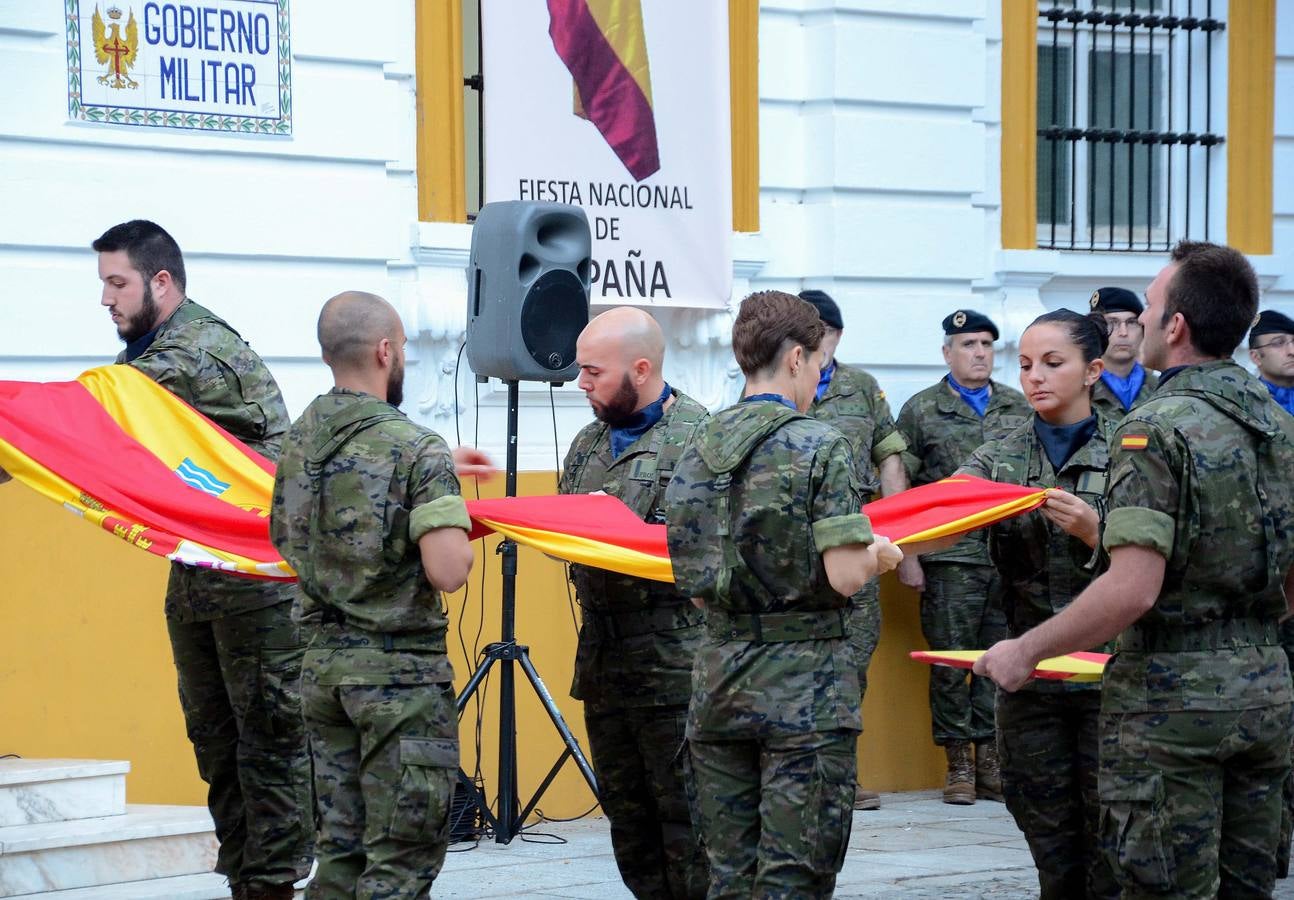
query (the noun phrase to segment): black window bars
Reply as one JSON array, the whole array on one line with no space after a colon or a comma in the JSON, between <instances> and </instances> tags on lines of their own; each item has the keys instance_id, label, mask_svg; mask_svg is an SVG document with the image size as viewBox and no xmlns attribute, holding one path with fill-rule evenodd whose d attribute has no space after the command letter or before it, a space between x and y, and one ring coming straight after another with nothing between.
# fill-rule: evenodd
<instances>
[{"instance_id":1,"label":"black window bars","mask_svg":"<svg viewBox=\"0 0 1294 900\"><path fill-rule=\"evenodd\" d=\"M1214 41L1226 27L1213 13L1213 0L1092 0L1087 10L1075 5L1039 8L1038 66L1037 193L1038 247L1048 249L1141 252L1166 250L1181 237L1209 236L1213 180L1212 150L1226 139L1213 129Z\"/></svg>"}]
</instances>

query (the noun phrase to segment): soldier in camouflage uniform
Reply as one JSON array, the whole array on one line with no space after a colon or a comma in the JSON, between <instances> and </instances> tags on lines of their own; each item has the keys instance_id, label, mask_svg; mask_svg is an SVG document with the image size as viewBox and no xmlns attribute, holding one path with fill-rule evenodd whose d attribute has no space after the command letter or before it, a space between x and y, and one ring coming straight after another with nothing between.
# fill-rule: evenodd
<instances>
[{"instance_id":1,"label":"soldier in camouflage uniform","mask_svg":"<svg viewBox=\"0 0 1294 900\"><path fill-rule=\"evenodd\" d=\"M1183 241L1147 291L1142 359L1162 373L1156 393L1119 423L1113 444L1103 545L1110 552L1110 570L1091 584L1070 607L1025 635L993 647L976 665L1006 689L1019 688L1039 659L1096 645L1120 632L1117 652L1106 668L1102 687L1100 773L1103 842L1126 897L1270 896L1274 885L1284 780L1290 768L1292 689L1288 662L1278 642L1278 623L1294 590L1294 420L1278 414L1261 384L1230 359L1257 311L1258 287L1252 268L1238 251L1215 244Z\"/></svg>"},{"instance_id":2,"label":"soldier in camouflage uniform","mask_svg":"<svg viewBox=\"0 0 1294 900\"><path fill-rule=\"evenodd\" d=\"M952 474L980 445L1003 437L1022 423L1031 410L1020 392L991 379L998 328L989 318L973 310L956 310L943 320L943 353L950 372L936 384L915 394L902 407L896 424L908 447L902 456L913 486L933 483ZM975 649L987 647L1007 634L1002 609L1002 583L989 557L986 532L976 530L945 551L922 556L922 632L930 647L938 649ZM962 805L974 803L977 797L1002 800L993 716L994 690L990 681L950 667L931 667L929 693L934 744L945 748L948 764L943 801Z\"/></svg>"},{"instance_id":3,"label":"soldier in camouflage uniform","mask_svg":"<svg viewBox=\"0 0 1294 900\"><path fill-rule=\"evenodd\" d=\"M238 577L217 571L172 564L164 605L183 711L201 777L209 786L208 804L220 844L215 871L228 876L234 898L291 898L293 881L308 874L312 852L310 776L298 689L304 643L291 616L296 585ZM186 297L182 253L171 236L154 223L138 220L114 226L95 241L103 301L127 346L116 362L132 365L264 456L275 460L289 421L279 388L261 359L225 321Z\"/></svg>"},{"instance_id":4,"label":"soldier in camouflage uniform","mask_svg":"<svg viewBox=\"0 0 1294 900\"><path fill-rule=\"evenodd\" d=\"M1131 290L1115 287L1102 287L1090 297L1090 310L1103 316L1109 335L1109 346L1103 358L1105 367L1092 395L1093 405L1111 422L1116 423L1130 410L1150 397L1157 383L1157 377L1146 370L1138 359L1143 333L1138 317L1143 310L1143 304Z\"/></svg>"},{"instance_id":5,"label":"soldier in camouflage uniform","mask_svg":"<svg viewBox=\"0 0 1294 900\"><path fill-rule=\"evenodd\" d=\"M834 428L804 415L812 401L821 369L822 324L812 306L787 293L765 292L746 297L733 326L733 349L747 380L743 400L704 423L677 468L665 496L669 544L677 587L706 609L706 634L696 658L687 728L690 790L712 874L708 898L829 897L844 859L851 825L857 736L861 726L856 666L846 637L848 600L871 576L895 566L903 554L882 538L873 543L869 521L860 511L859 488L847 440Z\"/></svg>"},{"instance_id":6,"label":"soldier in camouflage uniform","mask_svg":"<svg viewBox=\"0 0 1294 900\"><path fill-rule=\"evenodd\" d=\"M835 354L843 333L843 319L839 307L829 295L819 290L805 290L798 295L817 309L824 326L823 353L825 362L809 414L836 427L850 442L864 504L878 496L890 496L908 488L901 455L906 446L896 427L885 395L874 377L862 369L837 362ZM868 666L879 641L881 626L881 606L879 600L879 580L873 579L851 600L849 640L856 657L861 698L866 694ZM862 810L879 809L880 795L859 785L855 791L854 808ZM917 559L913 555L900 566L899 573L902 578L908 566L917 566Z\"/></svg>"},{"instance_id":7,"label":"soldier in camouflage uniform","mask_svg":"<svg viewBox=\"0 0 1294 900\"><path fill-rule=\"evenodd\" d=\"M613 850L623 880L637 898L702 898L708 883L706 861L690 819L681 758L692 663L701 634L703 613L672 585L573 564L571 574L582 612L572 696L582 701L601 805L609 820ZM677 463L698 425L709 416L703 406L665 383L662 372L665 344L659 325L643 310L624 307L602 313L587 326L577 341L580 382L598 419L579 432L567 454L559 487L561 493L603 492L619 498L647 522L664 523L664 492Z\"/></svg>"},{"instance_id":8,"label":"soldier in camouflage uniform","mask_svg":"<svg viewBox=\"0 0 1294 900\"><path fill-rule=\"evenodd\" d=\"M1250 358L1257 370L1259 380L1267 389L1276 405L1288 413L1294 414L1294 320L1277 311L1268 309L1261 312L1249 333L1248 344ZM1278 873L1281 878L1288 877L1290 857L1291 834L1294 830L1294 773L1286 781L1284 788L1285 800L1278 860ZM1280 627L1280 642L1293 669L1294 667L1294 617L1283 622Z\"/></svg>"},{"instance_id":9,"label":"soldier in camouflage uniform","mask_svg":"<svg viewBox=\"0 0 1294 900\"><path fill-rule=\"evenodd\" d=\"M444 647L447 621L441 593L463 585L472 565L468 518L449 449L440 436L411 422L396 408L401 401L405 336L397 313L384 301L370 294L345 293L331 299L321 312L318 329L324 360L334 372L335 388L314 400L287 433L275 481L270 528L275 545L301 577L301 615L313 633L303 666L302 695L314 766L318 821L318 870L306 894L313 900L425 898L444 860L449 834L449 810L459 758L452 669Z\"/></svg>"},{"instance_id":10,"label":"soldier in camouflage uniform","mask_svg":"<svg viewBox=\"0 0 1294 900\"><path fill-rule=\"evenodd\" d=\"M1034 414L1008 434L977 449L957 472L1004 483L1056 489L1040 509L996 524L988 530L991 559L1001 577L1010 635L1019 635L1065 608L1091 581L1102 561L1098 546L1109 458L1108 437L1114 426L1090 405L1090 391L1099 377L1106 336L1104 324L1066 309L1040 316L1022 335L1019 346L1022 387L1036 406ZM1039 681L1014 694L1003 692L997 697L996 724L1001 756L1001 782L1007 805L1026 838L1037 867L1042 900L1118 897L1120 892L1099 844L1098 761L1099 683Z\"/></svg>"}]
</instances>

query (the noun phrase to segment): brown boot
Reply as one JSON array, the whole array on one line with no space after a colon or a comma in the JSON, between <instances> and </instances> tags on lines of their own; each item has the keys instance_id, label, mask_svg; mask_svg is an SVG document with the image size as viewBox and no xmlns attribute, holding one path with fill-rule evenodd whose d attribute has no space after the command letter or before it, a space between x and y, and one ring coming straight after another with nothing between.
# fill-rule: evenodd
<instances>
[{"instance_id":1,"label":"brown boot","mask_svg":"<svg viewBox=\"0 0 1294 900\"><path fill-rule=\"evenodd\" d=\"M948 762L948 770L945 787L943 791L943 801L948 804L961 805L973 805L976 799L975 770L972 758L971 743L967 741L949 742L944 748Z\"/></svg>"},{"instance_id":2,"label":"brown boot","mask_svg":"<svg viewBox=\"0 0 1294 900\"><path fill-rule=\"evenodd\" d=\"M1002 782L999 758L995 740L989 740L975 744L975 772L976 792L977 798L1003 802Z\"/></svg>"},{"instance_id":3,"label":"brown boot","mask_svg":"<svg viewBox=\"0 0 1294 900\"><path fill-rule=\"evenodd\" d=\"M856 810L875 810L880 808L880 797L878 793L864 789L861 785L856 784L853 808Z\"/></svg>"},{"instance_id":4,"label":"brown boot","mask_svg":"<svg viewBox=\"0 0 1294 900\"><path fill-rule=\"evenodd\" d=\"M246 900L293 900L295 894L292 882L273 885L254 883L247 883L245 890Z\"/></svg>"}]
</instances>

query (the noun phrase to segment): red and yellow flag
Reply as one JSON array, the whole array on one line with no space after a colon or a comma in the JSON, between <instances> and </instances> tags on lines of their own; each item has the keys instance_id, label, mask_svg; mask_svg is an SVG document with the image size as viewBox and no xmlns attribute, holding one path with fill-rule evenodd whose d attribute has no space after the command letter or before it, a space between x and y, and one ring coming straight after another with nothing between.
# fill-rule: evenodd
<instances>
[{"instance_id":1,"label":"red and yellow flag","mask_svg":"<svg viewBox=\"0 0 1294 900\"><path fill-rule=\"evenodd\" d=\"M273 484L273 465L131 366L108 366L84 372L76 381L57 383L0 382L0 465L21 481L89 521L136 546L172 560L249 576L288 579L296 576L268 540L268 512ZM664 582L673 581L664 526L644 523L618 499L603 495L573 495L468 501L476 538L492 530L561 559ZM1033 509L1045 499L1045 491L955 476L863 506L875 531L900 544L960 534Z\"/></svg>"},{"instance_id":2,"label":"red and yellow flag","mask_svg":"<svg viewBox=\"0 0 1294 900\"><path fill-rule=\"evenodd\" d=\"M1077 652L1040 661L1033 674L1034 678L1052 680L1068 680L1078 682L1100 681L1105 666L1111 655L1095 652ZM909 654L912 659L934 665L970 669L985 650L934 650L929 651L913 651Z\"/></svg>"}]
</instances>

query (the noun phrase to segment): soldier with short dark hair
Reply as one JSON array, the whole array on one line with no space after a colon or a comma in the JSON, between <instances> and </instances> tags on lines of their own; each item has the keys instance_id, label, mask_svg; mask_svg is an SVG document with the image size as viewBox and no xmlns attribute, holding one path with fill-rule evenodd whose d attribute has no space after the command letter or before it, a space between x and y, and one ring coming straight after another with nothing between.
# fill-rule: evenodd
<instances>
[{"instance_id":1,"label":"soldier with short dark hair","mask_svg":"<svg viewBox=\"0 0 1294 900\"><path fill-rule=\"evenodd\" d=\"M960 309L943 318L943 354L950 371L935 384L913 395L901 409L897 424L909 447L902 456L913 486L927 485L952 475L980 445L1003 437L1024 422L1031 411L1021 392L992 380L995 341L1000 337L996 324L976 310ZM979 649L1007 635L1002 606L1002 582L988 555L987 532L976 530L948 549L921 557L921 626L926 641L934 649ZM994 732L994 691L991 682L955 668L933 666L930 671L929 695L933 741L945 750L948 765L943 795L944 802L967 806L979 798L1003 800Z\"/></svg>"},{"instance_id":2,"label":"soldier with short dark hair","mask_svg":"<svg viewBox=\"0 0 1294 900\"><path fill-rule=\"evenodd\" d=\"M708 882L706 860L690 819L680 753L691 691L691 668L703 625L703 614L673 585L573 564L570 569L582 615L571 695L583 702L586 728L602 806L610 824L613 851L625 885L639 898L704 898ZM620 307L600 314L579 334L576 355L582 387L597 418L578 433L566 456L559 487L561 493L603 492L619 498L646 522L664 523L664 491L696 428L709 416L704 407L663 380L664 337L657 322L642 309Z\"/></svg>"},{"instance_id":3,"label":"soldier with short dark hair","mask_svg":"<svg viewBox=\"0 0 1294 900\"><path fill-rule=\"evenodd\" d=\"M1117 651L1106 667L1102 684L1099 787L1105 848L1126 896L1271 896L1276 870L1283 783L1290 768L1291 719L1294 701L1288 661L1278 642L1278 623L1294 595L1294 420L1278 412L1263 386L1230 358L1256 316L1259 290L1254 271L1242 254L1230 247L1183 240L1147 290L1142 357L1162 374L1153 397L1125 416L1114 435L1103 544L1110 556L1109 569L1064 610L1022 636L991 647L975 666L1008 691L1021 687L1040 660L1095 646L1118 634Z\"/></svg>"},{"instance_id":4,"label":"soldier with short dark hair","mask_svg":"<svg viewBox=\"0 0 1294 900\"><path fill-rule=\"evenodd\" d=\"M860 492L848 442L835 428L807 416L823 368L822 323L814 307L790 294L768 290L745 298L733 326L733 351L747 380L741 401L705 422L677 467L665 497L669 546L677 587L706 609L706 633L696 657L687 726L689 777L697 824L710 861L710 897L829 897L845 857L850 829L860 722L857 670L847 638L847 605L868 579L897 565L903 553L883 538L873 538L867 517L860 510Z\"/></svg>"},{"instance_id":5,"label":"soldier with short dark hair","mask_svg":"<svg viewBox=\"0 0 1294 900\"><path fill-rule=\"evenodd\" d=\"M273 543L298 573L302 590L301 617L313 632L302 673L302 699L314 765L318 830L318 870L307 891L310 898L426 896L444 861L450 830L449 813L459 754L452 667L446 654L447 615L441 594L463 586L474 556L467 536L470 524L456 474L489 474L488 459L465 447L452 453L439 435L410 421L397 407L402 398L405 334L397 312L371 293L347 292L327 301L317 327L324 360L334 372L335 388L314 400L287 433L275 480L270 525Z\"/></svg>"},{"instance_id":6,"label":"soldier with short dark hair","mask_svg":"<svg viewBox=\"0 0 1294 900\"><path fill-rule=\"evenodd\" d=\"M203 780L209 785L208 802L219 844L215 871L228 877L235 900L293 897L293 882L308 875L312 853L310 774L298 690L304 642L291 614L297 590L294 584L239 577L220 571L172 563L164 608L186 726ZM229 324L187 297L184 261L176 240L153 221L135 220L111 227L93 243L103 288L101 299L126 347L116 362L131 365L185 401L252 449L274 461L289 420L279 387L265 364Z\"/></svg>"},{"instance_id":7,"label":"soldier with short dark hair","mask_svg":"<svg viewBox=\"0 0 1294 900\"><path fill-rule=\"evenodd\" d=\"M824 326L822 349L824 365L809 414L837 428L850 442L864 504L878 496L890 496L908 488L901 455L906 446L894 420L884 392L872 375L859 367L839 362L835 356L844 330L843 316L836 301L822 290L811 289L800 292L799 297L815 307ZM867 689L867 671L879 641L881 628L881 610L878 579L872 579L850 602L850 643L857 661L861 705ZM869 810L880 808L880 795L860 785L855 788L854 809ZM909 571L921 572L915 556L908 556L899 567L899 578L910 581Z\"/></svg>"},{"instance_id":8,"label":"soldier with short dark hair","mask_svg":"<svg viewBox=\"0 0 1294 900\"><path fill-rule=\"evenodd\" d=\"M1144 332L1138 319L1144 307L1134 292L1120 287L1102 287L1089 298L1091 311L1103 317L1109 336L1109 345L1103 358L1104 370L1092 393L1092 404L1107 418L1115 423L1134 407L1150 397L1157 382L1156 376L1146 370L1138 358Z\"/></svg>"}]
</instances>

